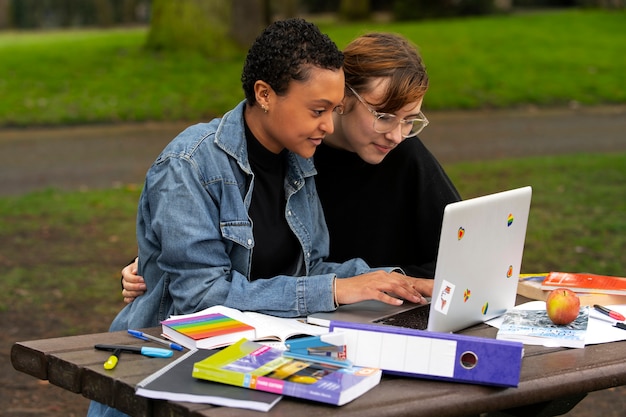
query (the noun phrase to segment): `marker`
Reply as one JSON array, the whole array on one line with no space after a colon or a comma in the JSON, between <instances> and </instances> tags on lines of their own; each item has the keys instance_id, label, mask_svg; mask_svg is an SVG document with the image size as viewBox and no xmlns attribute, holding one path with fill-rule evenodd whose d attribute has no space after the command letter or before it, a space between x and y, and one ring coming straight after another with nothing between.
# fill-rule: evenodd
<instances>
[{"instance_id":1,"label":"marker","mask_svg":"<svg viewBox=\"0 0 626 417\"><path fill-rule=\"evenodd\" d=\"M98 350L110 351L115 352L119 350L119 353L127 353L140 354L149 357L164 358L168 358L173 355L173 351L168 349L155 348L151 347L142 347L123 345L113 345L97 344L93 347Z\"/></svg>"},{"instance_id":2,"label":"marker","mask_svg":"<svg viewBox=\"0 0 626 417\"><path fill-rule=\"evenodd\" d=\"M114 369L118 362L119 356L121 352L120 348L113 351L113 353L107 360L104 364L104 369L109 370L110 370Z\"/></svg>"},{"instance_id":3,"label":"marker","mask_svg":"<svg viewBox=\"0 0 626 417\"><path fill-rule=\"evenodd\" d=\"M598 304L594 304L594 309L618 321L622 321L626 320L625 316L618 312L599 305Z\"/></svg>"},{"instance_id":4,"label":"marker","mask_svg":"<svg viewBox=\"0 0 626 417\"><path fill-rule=\"evenodd\" d=\"M183 347L182 346L167 340L161 339L145 333L135 330L128 330L129 334L137 338L144 340L150 340L167 346L175 350L182 351Z\"/></svg>"}]
</instances>

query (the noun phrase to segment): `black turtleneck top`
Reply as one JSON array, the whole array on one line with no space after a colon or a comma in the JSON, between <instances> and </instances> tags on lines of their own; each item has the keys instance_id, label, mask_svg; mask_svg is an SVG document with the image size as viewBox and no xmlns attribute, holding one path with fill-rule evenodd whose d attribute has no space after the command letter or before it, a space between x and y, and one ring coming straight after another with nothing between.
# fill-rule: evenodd
<instances>
[{"instance_id":1,"label":"black turtleneck top","mask_svg":"<svg viewBox=\"0 0 626 417\"><path fill-rule=\"evenodd\" d=\"M316 182L330 235L330 261L340 262L357 257L363 258L371 267L400 266L409 276L433 278L444 207L449 203L460 200L460 195L439 163L418 138L414 137L405 140L379 164L372 165L365 162L355 153L333 148L324 144L318 147L314 156L317 171Z\"/></svg>"},{"instance_id":2,"label":"black turtleneck top","mask_svg":"<svg viewBox=\"0 0 626 417\"><path fill-rule=\"evenodd\" d=\"M295 235L291 230L285 217L286 199L284 187L287 164L288 151L285 149L277 155L273 153L260 144L245 124L246 139L250 164L255 176L255 180L249 215L253 223L253 233L255 244L252 254L251 279L270 278L280 275L301 275L302 249Z\"/></svg>"}]
</instances>

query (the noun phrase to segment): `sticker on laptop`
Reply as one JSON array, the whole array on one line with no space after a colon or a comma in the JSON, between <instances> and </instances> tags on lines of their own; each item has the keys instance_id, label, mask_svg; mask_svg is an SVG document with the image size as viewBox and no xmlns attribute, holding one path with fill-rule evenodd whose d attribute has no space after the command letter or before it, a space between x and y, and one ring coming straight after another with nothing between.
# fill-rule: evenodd
<instances>
[{"instance_id":1,"label":"sticker on laptop","mask_svg":"<svg viewBox=\"0 0 626 417\"><path fill-rule=\"evenodd\" d=\"M509 227L513 224L514 220L514 217L512 213L510 213L507 218L507 227Z\"/></svg>"},{"instance_id":2,"label":"sticker on laptop","mask_svg":"<svg viewBox=\"0 0 626 417\"><path fill-rule=\"evenodd\" d=\"M511 278L511 277L513 274L513 267L514 266L510 265L507 270L507 275L506 273L507 278Z\"/></svg>"},{"instance_id":3,"label":"sticker on laptop","mask_svg":"<svg viewBox=\"0 0 626 417\"><path fill-rule=\"evenodd\" d=\"M455 287L454 285L445 280L444 280L437 298L435 299L437 300L435 304L435 310L445 315L447 315L449 309L450 303L452 299Z\"/></svg>"},{"instance_id":4,"label":"sticker on laptop","mask_svg":"<svg viewBox=\"0 0 626 417\"><path fill-rule=\"evenodd\" d=\"M457 239L460 240L464 237L465 233L465 229L463 227L459 227L457 234Z\"/></svg>"},{"instance_id":5,"label":"sticker on laptop","mask_svg":"<svg viewBox=\"0 0 626 417\"><path fill-rule=\"evenodd\" d=\"M488 302L485 302L482 307L481 310L482 314L485 315L487 314L489 305Z\"/></svg>"},{"instance_id":6,"label":"sticker on laptop","mask_svg":"<svg viewBox=\"0 0 626 417\"><path fill-rule=\"evenodd\" d=\"M469 289L465 289L463 296L464 302L467 302L469 299L471 295L471 290Z\"/></svg>"}]
</instances>

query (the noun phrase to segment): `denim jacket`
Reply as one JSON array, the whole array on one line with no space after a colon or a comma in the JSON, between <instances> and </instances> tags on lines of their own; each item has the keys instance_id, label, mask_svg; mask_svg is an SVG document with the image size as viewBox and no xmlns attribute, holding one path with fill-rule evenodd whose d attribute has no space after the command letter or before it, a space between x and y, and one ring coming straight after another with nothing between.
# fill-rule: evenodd
<instances>
[{"instance_id":1,"label":"denim jacket","mask_svg":"<svg viewBox=\"0 0 626 417\"><path fill-rule=\"evenodd\" d=\"M332 287L334 278L355 276L371 270L362 259L354 259L341 264L324 262L329 250L329 236L314 181L315 169L312 161L289 152L287 177L285 181L287 221L301 244L305 270L305 276L285 276L249 281L252 254L254 250L253 226L248 214L255 179L249 164L243 122L245 103L242 103L219 119L189 127L169 143L148 171L138 210L137 233L139 252L139 274L145 278L147 292L125 307L114 320L111 330L156 326L172 314L187 314L215 305L223 305L245 311L257 311L278 316L297 317L320 311L335 310Z\"/></svg>"}]
</instances>

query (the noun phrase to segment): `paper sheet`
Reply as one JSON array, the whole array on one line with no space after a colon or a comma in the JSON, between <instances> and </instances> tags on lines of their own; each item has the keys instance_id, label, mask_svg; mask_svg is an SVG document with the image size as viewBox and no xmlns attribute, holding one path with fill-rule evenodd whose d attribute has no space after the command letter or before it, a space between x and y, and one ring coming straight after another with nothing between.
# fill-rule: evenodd
<instances>
[{"instance_id":1,"label":"paper sheet","mask_svg":"<svg viewBox=\"0 0 626 417\"><path fill-rule=\"evenodd\" d=\"M590 309L590 317L585 340L585 345L589 345L626 340L626 330L621 329L614 327L616 321L605 315L596 311L592 306ZM532 301L527 303L521 304L515 307L517 309L545 309L545 301ZM490 325L499 329L504 317L502 316L486 321L486 324ZM607 305L606 307L626 315L626 305Z\"/></svg>"}]
</instances>

